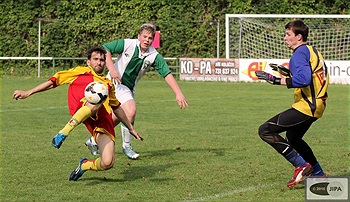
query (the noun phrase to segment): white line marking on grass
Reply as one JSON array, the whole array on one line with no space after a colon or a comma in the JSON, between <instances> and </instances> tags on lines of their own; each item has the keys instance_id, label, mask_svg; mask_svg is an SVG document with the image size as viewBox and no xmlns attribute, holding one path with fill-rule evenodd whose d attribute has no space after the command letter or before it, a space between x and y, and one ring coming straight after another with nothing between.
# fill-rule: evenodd
<instances>
[{"instance_id":1,"label":"white line marking on grass","mask_svg":"<svg viewBox=\"0 0 350 202\"><path fill-rule=\"evenodd\" d=\"M0 110L1 113L12 112L28 111L37 111L41 110L54 109L59 109L66 108L68 112L68 107L66 106L62 107L64 106L59 107L59 106L57 107L51 107L37 108L33 108L25 109L21 108L13 109L4 110Z\"/></svg>"},{"instance_id":2,"label":"white line marking on grass","mask_svg":"<svg viewBox=\"0 0 350 202\"><path fill-rule=\"evenodd\" d=\"M136 103L145 104L149 103L164 102L176 102L176 99L170 99L172 100L166 99L162 100L158 99L159 100L154 100L138 101L136 98ZM224 100L236 98L237 97L232 96L229 96L225 97L213 97L205 98L205 100ZM190 101L201 101L204 99L202 98L193 98L189 99L186 100Z\"/></svg>"},{"instance_id":3,"label":"white line marking on grass","mask_svg":"<svg viewBox=\"0 0 350 202\"><path fill-rule=\"evenodd\" d=\"M209 196L197 198L198 199L189 200L185 200L185 202L193 202L202 201L206 201L214 199L218 199L223 197L230 196L241 193L251 191L260 189L266 187L274 186L277 183L272 183L274 184L263 184L255 186L252 186L244 188L238 189L231 191L217 194Z\"/></svg>"},{"instance_id":4,"label":"white line marking on grass","mask_svg":"<svg viewBox=\"0 0 350 202\"><path fill-rule=\"evenodd\" d=\"M14 109L10 109L0 110L0 113L12 112L29 111L35 111L51 109L57 109L66 108L68 111L68 106L56 106L52 107L34 108L27 109L19 108ZM161 102L172 102L176 103L176 99L170 99L172 100L166 99L162 100L152 100L140 101L134 100L137 102L135 103L143 104L147 104ZM232 98L234 97L213 97L211 98L206 98L206 100L222 100ZM193 99L189 99L188 101L199 101L203 99L201 98L197 98Z\"/></svg>"}]
</instances>

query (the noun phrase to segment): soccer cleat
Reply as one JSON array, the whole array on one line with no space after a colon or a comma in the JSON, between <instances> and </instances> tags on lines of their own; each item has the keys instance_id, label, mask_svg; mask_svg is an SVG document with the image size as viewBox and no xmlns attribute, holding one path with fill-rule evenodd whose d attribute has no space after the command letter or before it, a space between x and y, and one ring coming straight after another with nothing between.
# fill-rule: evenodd
<instances>
[{"instance_id":1,"label":"soccer cleat","mask_svg":"<svg viewBox=\"0 0 350 202\"><path fill-rule=\"evenodd\" d=\"M59 149L61 146L63 142L66 138L67 137L66 135L62 133L58 133L58 134L54 136L52 140L52 144L55 148Z\"/></svg>"},{"instance_id":2,"label":"soccer cleat","mask_svg":"<svg viewBox=\"0 0 350 202\"><path fill-rule=\"evenodd\" d=\"M124 153L128 158L133 159L137 159L139 156L139 154L134 151L131 145L129 146L125 146L125 149L124 147L122 148Z\"/></svg>"},{"instance_id":3,"label":"soccer cleat","mask_svg":"<svg viewBox=\"0 0 350 202\"><path fill-rule=\"evenodd\" d=\"M88 148L90 151L92 155L98 156L99 154L99 150L98 145L94 144L93 143L90 138L85 142L85 144Z\"/></svg>"},{"instance_id":4,"label":"soccer cleat","mask_svg":"<svg viewBox=\"0 0 350 202\"><path fill-rule=\"evenodd\" d=\"M304 166L295 168L294 175L293 177L287 184L288 187L292 187L297 184L304 181L305 177L311 175L312 171L313 170L311 165L308 163Z\"/></svg>"},{"instance_id":5,"label":"soccer cleat","mask_svg":"<svg viewBox=\"0 0 350 202\"><path fill-rule=\"evenodd\" d=\"M69 177L69 181L73 180L76 181L83 175L85 171L84 172L81 168L83 163L84 162L88 160L86 158L82 158L79 162L78 167L73 171L71 173Z\"/></svg>"}]
</instances>

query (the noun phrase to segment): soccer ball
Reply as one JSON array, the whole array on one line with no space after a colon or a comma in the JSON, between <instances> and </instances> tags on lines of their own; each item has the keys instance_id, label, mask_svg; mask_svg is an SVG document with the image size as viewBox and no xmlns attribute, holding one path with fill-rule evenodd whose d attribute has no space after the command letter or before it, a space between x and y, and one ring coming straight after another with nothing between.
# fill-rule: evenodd
<instances>
[{"instance_id":1,"label":"soccer ball","mask_svg":"<svg viewBox=\"0 0 350 202\"><path fill-rule=\"evenodd\" d=\"M103 103L107 98L108 96L108 89L103 83L99 82L92 82L88 84L85 89L84 94L85 97L88 102L95 105Z\"/></svg>"}]
</instances>

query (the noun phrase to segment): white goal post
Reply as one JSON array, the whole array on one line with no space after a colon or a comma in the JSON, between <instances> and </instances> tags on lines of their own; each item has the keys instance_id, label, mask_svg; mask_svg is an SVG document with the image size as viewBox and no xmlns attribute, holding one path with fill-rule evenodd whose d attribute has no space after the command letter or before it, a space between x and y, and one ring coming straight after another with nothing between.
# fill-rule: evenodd
<instances>
[{"instance_id":1,"label":"white goal post","mask_svg":"<svg viewBox=\"0 0 350 202\"><path fill-rule=\"evenodd\" d=\"M302 15L280 14L226 14L225 19L225 28L226 32L225 41L225 48L226 58L246 59L288 59L292 53L286 46L284 42L284 37L285 31L284 26L290 21L296 19L301 19L308 25L309 29L308 43L320 50L326 60L350 60L350 15Z\"/></svg>"}]
</instances>

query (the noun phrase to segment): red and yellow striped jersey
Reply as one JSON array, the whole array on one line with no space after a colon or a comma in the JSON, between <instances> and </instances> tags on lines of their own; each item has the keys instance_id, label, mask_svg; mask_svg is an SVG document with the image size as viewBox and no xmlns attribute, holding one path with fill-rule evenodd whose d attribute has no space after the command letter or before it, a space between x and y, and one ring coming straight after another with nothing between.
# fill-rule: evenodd
<instances>
[{"instance_id":1,"label":"red and yellow striped jersey","mask_svg":"<svg viewBox=\"0 0 350 202\"><path fill-rule=\"evenodd\" d=\"M115 96L115 89L113 84L112 86L112 82L103 75L96 74L93 69L89 66L85 67L79 65L78 67L63 71L59 71L53 76L49 79L53 82L55 87L65 84L69 84L68 95L68 103L69 109L71 114L74 114L81 106L81 102L85 102L84 91L86 86L91 82L95 81L100 82L104 84L108 87L109 95L107 99L103 104L109 114L111 111L110 106L111 108L119 107L120 103Z\"/></svg>"}]
</instances>

